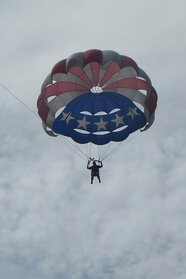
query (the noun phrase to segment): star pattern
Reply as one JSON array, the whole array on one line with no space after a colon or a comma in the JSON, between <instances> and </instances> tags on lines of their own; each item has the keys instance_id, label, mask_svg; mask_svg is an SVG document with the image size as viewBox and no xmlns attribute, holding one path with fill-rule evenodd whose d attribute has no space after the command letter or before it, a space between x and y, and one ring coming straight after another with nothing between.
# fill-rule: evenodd
<instances>
[{"instance_id":1,"label":"star pattern","mask_svg":"<svg viewBox=\"0 0 186 279\"><path fill-rule=\"evenodd\" d=\"M110 120L116 124L116 128L120 126L120 125L124 125L124 123L123 116L118 116L120 115L116 114L116 118L112 120Z\"/></svg>"},{"instance_id":2,"label":"star pattern","mask_svg":"<svg viewBox=\"0 0 186 279\"><path fill-rule=\"evenodd\" d=\"M81 120L77 120L77 121L79 124L77 128L83 128L85 131L87 128L87 124L88 126L91 122L86 121L86 116L83 116L85 117Z\"/></svg>"},{"instance_id":3,"label":"star pattern","mask_svg":"<svg viewBox=\"0 0 186 279\"><path fill-rule=\"evenodd\" d=\"M92 123L92 121L90 117L85 116L81 119L77 119L74 117L72 115L71 111L67 112L62 112L62 114L61 121L65 121L68 126L70 122L70 121L74 119L76 119L77 126L75 127L78 129L86 130L86 131L90 130L86 127L91 123L95 125L97 126L97 132L102 130L106 132L108 127L106 127L109 122L110 121L105 121L103 117L99 116L98 121L95 121ZM120 116L120 115L116 113L114 118L110 120L111 122L115 123L116 129L119 127L123 126L125 125L124 116ZM129 110L127 114L126 115L131 117L133 121L133 119L136 117L134 116L140 115L137 111L137 107L133 108L129 107Z\"/></svg>"},{"instance_id":4,"label":"star pattern","mask_svg":"<svg viewBox=\"0 0 186 279\"><path fill-rule=\"evenodd\" d=\"M133 120L135 116L140 114L137 112L137 107L133 108L130 108L129 106L129 112L127 114L129 117L130 115Z\"/></svg>"},{"instance_id":5,"label":"star pattern","mask_svg":"<svg viewBox=\"0 0 186 279\"><path fill-rule=\"evenodd\" d=\"M108 122L103 120L102 116L101 118L100 116L100 121L99 122L95 122L95 125L97 125L97 131L104 130L106 130L106 126Z\"/></svg>"},{"instance_id":6,"label":"star pattern","mask_svg":"<svg viewBox=\"0 0 186 279\"><path fill-rule=\"evenodd\" d=\"M65 120L68 125L70 121L71 120L76 118L72 117L71 112L66 113L64 112L63 111L61 121L64 121Z\"/></svg>"}]
</instances>

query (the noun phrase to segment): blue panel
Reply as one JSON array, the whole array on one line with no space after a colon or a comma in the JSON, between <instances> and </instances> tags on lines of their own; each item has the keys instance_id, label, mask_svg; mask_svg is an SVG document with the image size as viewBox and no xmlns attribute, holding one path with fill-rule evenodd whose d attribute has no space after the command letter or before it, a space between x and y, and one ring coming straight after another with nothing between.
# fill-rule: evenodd
<instances>
[{"instance_id":1,"label":"blue panel","mask_svg":"<svg viewBox=\"0 0 186 279\"><path fill-rule=\"evenodd\" d=\"M91 142L101 146L111 141L121 141L127 138L129 134L145 126L146 122L146 119L143 112L137 108L135 104L128 98L120 94L112 92L92 93L88 92L71 101L65 108L63 112L55 119L53 126L53 130L55 133L70 137L75 141L79 143L86 143ZM112 112L115 108L118 111ZM100 112L105 113L101 116Z\"/></svg>"}]
</instances>

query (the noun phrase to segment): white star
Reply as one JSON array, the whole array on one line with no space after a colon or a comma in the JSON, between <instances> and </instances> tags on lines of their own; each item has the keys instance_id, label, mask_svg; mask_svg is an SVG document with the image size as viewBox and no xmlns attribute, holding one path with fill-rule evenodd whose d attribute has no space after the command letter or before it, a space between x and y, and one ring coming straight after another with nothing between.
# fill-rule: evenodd
<instances>
[{"instance_id":1,"label":"white star","mask_svg":"<svg viewBox=\"0 0 186 279\"><path fill-rule=\"evenodd\" d=\"M110 121L115 122L116 126L116 128L121 125L124 125L123 116L118 116L120 115L116 114L116 118L113 120Z\"/></svg>"},{"instance_id":2,"label":"white star","mask_svg":"<svg viewBox=\"0 0 186 279\"><path fill-rule=\"evenodd\" d=\"M95 125L99 126L97 128L98 131L102 129L105 130L106 130L106 126L108 122L104 121L103 121L102 117L101 117L99 122L95 122Z\"/></svg>"},{"instance_id":3,"label":"white star","mask_svg":"<svg viewBox=\"0 0 186 279\"><path fill-rule=\"evenodd\" d=\"M61 121L64 121L65 120L68 125L69 123L69 121L73 119L75 119L75 118L71 116L71 112L66 113L64 112L63 111Z\"/></svg>"},{"instance_id":4,"label":"white star","mask_svg":"<svg viewBox=\"0 0 186 279\"><path fill-rule=\"evenodd\" d=\"M82 129L86 130L88 124L92 123L87 121L86 120L86 116L83 116L85 117L81 120L77 120L77 121L79 124L77 128L84 128Z\"/></svg>"},{"instance_id":5,"label":"white star","mask_svg":"<svg viewBox=\"0 0 186 279\"><path fill-rule=\"evenodd\" d=\"M62 112L62 116L61 120L64 121L62 120L66 120L66 119L69 114L69 111L68 113Z\"/></svg>"},{"instance_id":6,"label":"white star","mask_svg":"<svg viewBox=\"0 0 186 279\"><path fill-rule=\"evenodd\" d=\"M133 120L135 116L140 114L136 111L137 109L137 107L134 108L130 108L129 106L129 113L128 111L127 115L132 117Z\"/></svg>"}]
</instances>

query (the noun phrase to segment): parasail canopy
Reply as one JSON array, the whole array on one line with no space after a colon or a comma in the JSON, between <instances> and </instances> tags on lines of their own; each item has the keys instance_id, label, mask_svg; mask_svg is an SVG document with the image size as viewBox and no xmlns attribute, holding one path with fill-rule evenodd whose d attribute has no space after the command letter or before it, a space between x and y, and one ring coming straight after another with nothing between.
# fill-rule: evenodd
<instances>
[{"instance_id":1,"label":"parasail canopy","mask_svg":"<svg viewBox=\"0 0 186 279\"><path fill-rule=\"evenodd\" d=\"M114 51L93 49L83 52L75 53L68 58L62 60L56 64L42 85L41 92L37 102L38 112L43 122L43 126L45 130L49 135L54 136L60 134L71 139L79 144L92 143L96 145L104 145L110 142L119 142L124 140L132 133L140 129L145 131L152 125L157 104L157 94L147 74L129 57L121 55Z\"/></svg>"}]
</instances>

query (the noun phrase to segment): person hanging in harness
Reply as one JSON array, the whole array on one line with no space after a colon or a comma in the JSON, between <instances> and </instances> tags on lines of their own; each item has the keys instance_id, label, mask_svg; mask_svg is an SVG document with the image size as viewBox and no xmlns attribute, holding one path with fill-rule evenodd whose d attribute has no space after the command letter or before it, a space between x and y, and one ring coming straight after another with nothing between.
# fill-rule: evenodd
<instances>
[{"instance_id":1,"label":"person hanging in harness","mask_svg":"<svg viewBox=\"0 0 186 279\"><path fill-rule=\"evenodd\" d=\"M101 183L99 171L99 169L103 167L103 165L101 161L99 160L90 159L87 164L87 169L91 170L91 184L93 184L93 181L94 177L97 177L99 181L99 183ZM91 161L93 161L92 165L90 165Z\"/></svg>"}]
</instances>

